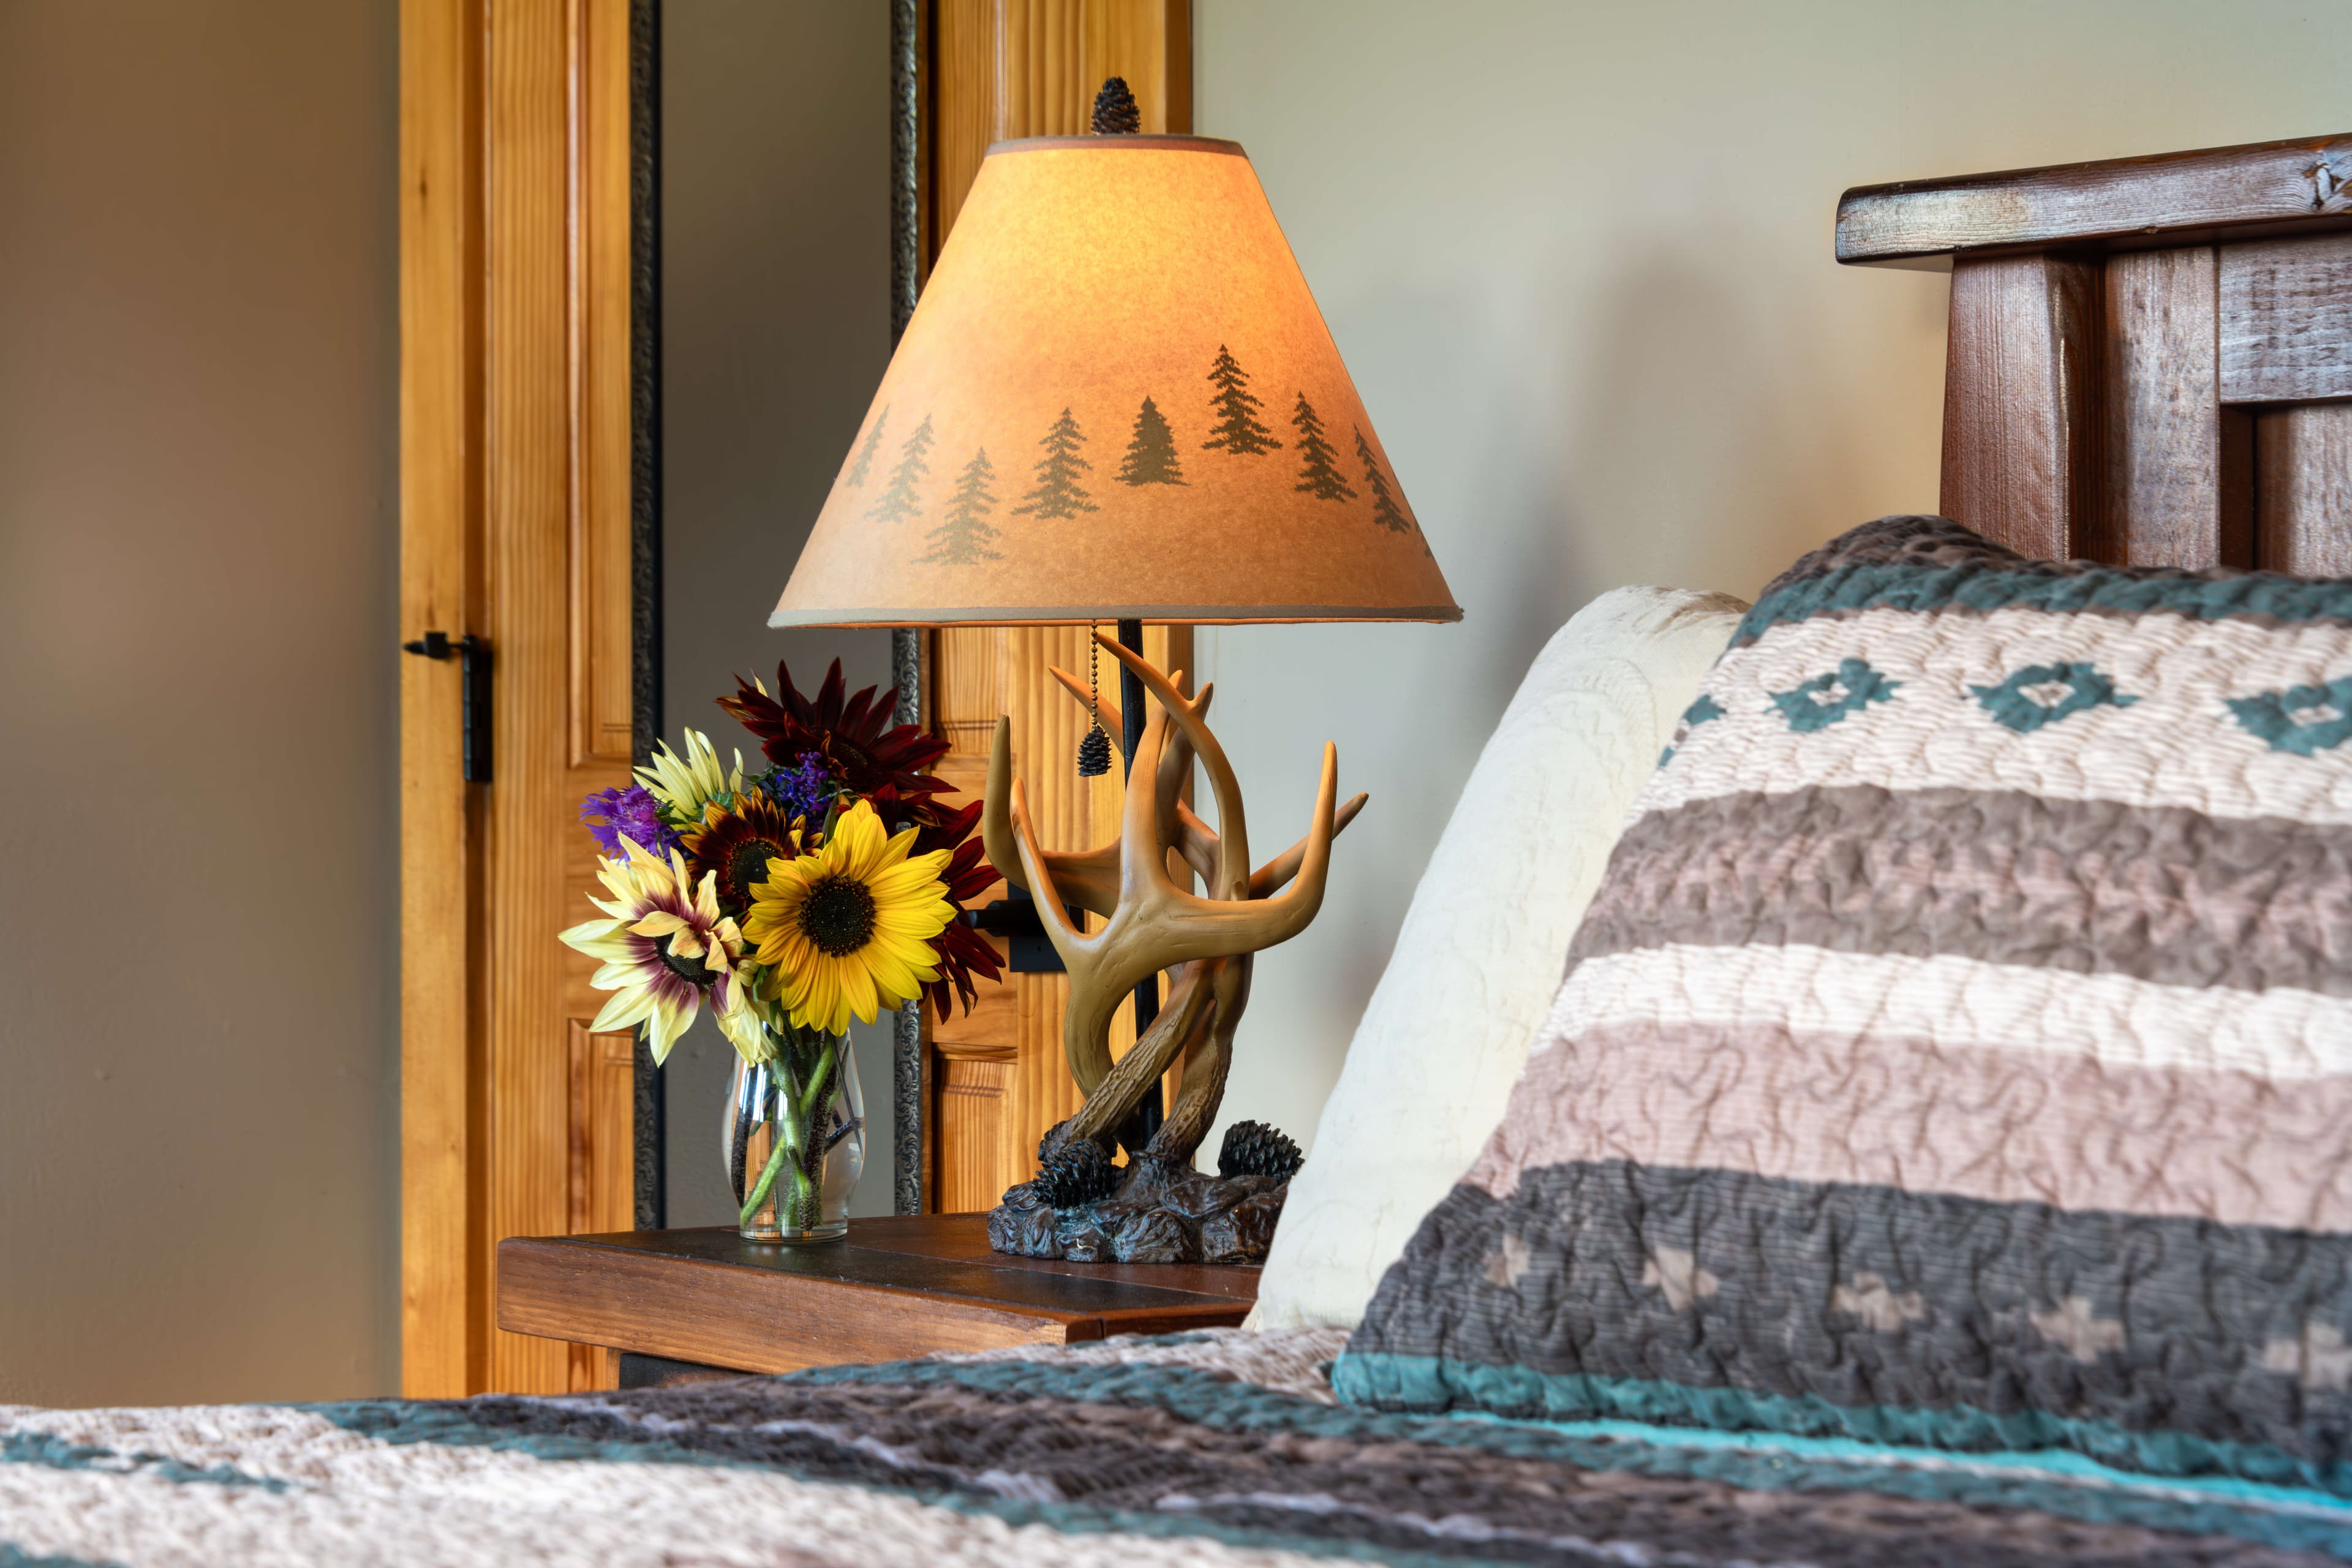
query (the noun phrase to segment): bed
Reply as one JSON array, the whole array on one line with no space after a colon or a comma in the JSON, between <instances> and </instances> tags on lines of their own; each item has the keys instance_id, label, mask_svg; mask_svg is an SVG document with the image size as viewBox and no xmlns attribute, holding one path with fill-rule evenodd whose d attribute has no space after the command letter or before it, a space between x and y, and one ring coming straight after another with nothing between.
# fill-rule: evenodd
<instances>
[{"instance_id":1,"label":"bed","mask_svg":"<svg viewBox=\"0 0 2352 1568\"><path fill-rule=\"evenodd\" d=\"M1339 1556L1390 1563L2287 1564L2352 1553L2352 1513L2252 1489L2181 1487L2011 1459L1706 1436L1611 1423L1577 1426L1367 1415L1337 1405L1322 1373L1346 1337L1336 1330L1228 1331L1074 1350L932 1360L602 1394L425 1402L9 1414L1 1421L0 1507L11 1564L289 1563L929 1565L945 1562L1015 1565L1283 1563Z\"/></svg>"},{"instance_id":2,"label":"bed","mask_svg":"<svg viewBox=\"0 0 2352 1568\"><path fill-rule=\"evenodd\" d=\"M2342 1335L2248 1353L2302 1389L2283 1420L2321 1458L2120 1460L2028 1421L1930 1444L1906 1430L1688 1419L1689 1405L1554 1408L1412 1391L1412 1356L1385 1397L1366 1368L1420 1331L1470 1336L1440 1300L1517 1287L1541 1267L1508 1235L1447 1262L1432 1207L1502 1109L1496 1087L1444 1112L1427 1160L1438 1184L1349 1220L1301 1179L1252 1328L561 1397L75 1411L0 1409L0 1565L236 1563L1267 1563L1338 1557L1402 1563L2278 1564L2352 1559L2352 1490L2336 1457L2352 1437L2333 1412L2352 1374ZM2324 140L1850 192L1839 212L1841 259L1954 268L1944 510L2022 555L2146 567L2269 567L2315 578L2352 572L2344 510L2352 476L2352 139ZM2257 627L2352 625L2352 584L2289 590L2095 575L2005 560L2003 581L2112 618L2192 588ZM2238 717L2322 805L2343 803L2342 714L2300 688ZM1831 622L1861 613L1817 585L1971 548L1939 520L1889 520L1783 582ZM1982 708L2021 736L2050 723L2142 723L2158 710L2080 666L2036 678L2063 690L2038 710L2005 689L1977 688ZM1683 637L1675 679L1699 680L1730 624L1751 644L1778 623L1694 599L1611 609L1610 636ZM1612 740L1622 773L1665 774L1658 740L1686 771L1721 727L1689 686ZM1738 1293L1689 1252L1653 1251L1603 1282L1686 1314ZM1778 693L1790 729L1811 736L1909 686L1864 667ZM1275 1282L1272 1268L1329 1265L1348 1225L1375 1239L1347 1269L1385 1280L1351 1348L1352 1309ZM2126 1328L2072 1299L2042 1338L2070 1349L2060 1369L2092 1392ZM1420 1085L1390 1083L1390 1101L1344 1078L1316 1148L1330 1172L1344 1168L1338 1132L1426 1102ZM1893 1259L1837 1308L1861 1327L1901 1327L1928 1310ZM1456 818L1478 817L1508 761L1499 732ZM1529 962L1550 994L1565 930ZM1554 726L1561 743L1596 750L1590 717ZM1487 1361L1539 1360L1543 1347L1501 1344ZM2153 1431L2178 1413L2140 1408L2130 1418ZM2161 1363L2132 1386L2164 1391ZM1665 1359L1654 1336L1627 1353Z\"/></svg>"}]
</instances>

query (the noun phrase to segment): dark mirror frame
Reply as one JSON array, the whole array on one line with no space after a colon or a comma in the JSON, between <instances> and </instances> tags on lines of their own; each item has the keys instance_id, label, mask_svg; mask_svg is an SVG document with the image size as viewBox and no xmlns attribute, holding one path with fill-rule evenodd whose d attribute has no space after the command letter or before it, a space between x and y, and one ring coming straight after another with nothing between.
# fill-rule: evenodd
<instances>
[{"instance_id":1,"label":"dark mirror frame","mask_svg":"<svg viewBox=\"0 0 2352 1568\"><path fill-rule=\"evenodd\" d=\"M660 258L660 0L630 0L630 86L633 747L637 766L647 765L663 730L661 282ZM891 0L891 184L889 253L892 348L913 314L920 277L919 0ZM896 1015L893 1057L892 1210L901 1215L922 1212L922 1037L919 1000ZM666 1087L646 1045L636 1045L634 1089L634 1212L637 1229L666 1226ZM896 716L899 723L922 723L922 634L912 629L892 633L892 677L898 694Z\"/></svg>"},{"instance_id":2,"label":"dark mirror frame","mask_svg":"<svg viewBox=\"0 0 2352 1568\"><path fill-rule=\"evenodd\" d=\"M632 518L632 725L635 766L648 766L663 727L661 331L660 321L659 0L631 0L629 80L630 102ZM663 1228L667 1225L665 1081L645 1040L635 1047L633 1108L634 1226L640 1230Z\"/></svg>"}]
</instances>

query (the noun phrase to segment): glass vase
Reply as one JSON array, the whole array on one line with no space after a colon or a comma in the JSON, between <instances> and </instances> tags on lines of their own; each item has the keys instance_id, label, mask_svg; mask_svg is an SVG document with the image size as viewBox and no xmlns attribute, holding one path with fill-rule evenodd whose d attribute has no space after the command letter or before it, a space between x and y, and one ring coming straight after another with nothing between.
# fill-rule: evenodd
<instances>
[{"instance_id":1,"label":"glass vase","mask_svg":"<svg viewBox=\"0 0 2352 1568\"><path fill-rule=\"evenodd\" d=\"M847 1036L790 1027L762 1033L766 1047L757 1062L738 1052L723 1121L722 1148L731 1191L739 1204L739 1233L747 1240L793 1245L830 1242L845 1235L847 1204L863 1170L865 1144L862 1097Z\"/></svg>"}]
</instances>

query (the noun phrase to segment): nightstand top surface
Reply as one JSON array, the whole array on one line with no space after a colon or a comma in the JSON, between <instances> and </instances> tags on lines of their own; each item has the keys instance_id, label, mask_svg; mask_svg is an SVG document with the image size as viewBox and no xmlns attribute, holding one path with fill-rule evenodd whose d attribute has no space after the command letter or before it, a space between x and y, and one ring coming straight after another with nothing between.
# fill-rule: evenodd
<instances>
[{"instance_id":1,"label":"nightstand top surface","mask_svg":"<svg viewBox=\"0 0 2352 1568\"><path fill-rule=\"evenodd\" d=\"M842 1243L793 1247L744 1242L728 1226L505 1240L499 1248L499 1321L505 1330L759 1373L1026 1343L1090 1341L1118 1333L1156 1333L1239 1323L1255 1300L1258 1269L1235 1266L1084 1264L1010 1257L989 1250L983 1215L854 1218Z\"/></svg>"}]
</instances>

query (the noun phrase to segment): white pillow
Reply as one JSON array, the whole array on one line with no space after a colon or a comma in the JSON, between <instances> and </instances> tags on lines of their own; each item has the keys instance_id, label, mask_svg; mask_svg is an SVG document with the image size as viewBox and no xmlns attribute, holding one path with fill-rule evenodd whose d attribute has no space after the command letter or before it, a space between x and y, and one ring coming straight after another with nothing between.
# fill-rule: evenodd
<instances>
[{"instance_id":1,"label":"white pillow","mask_svg":"<svg viewBox=\"0 0 2352 1568\"><path fill-rule=\"evenodd\" d=\"M1407 910L1392 956L1367 1006L1273 1239L1250 1327L1357 1326L1379 1279L1497 1124L1537 1026L1559 985L1565 954L1634 800L1747 606L1729 595L1628 586L1596 598L1558 632L1535 661L1479 757Z\"/></svg>"}]
</instances>

